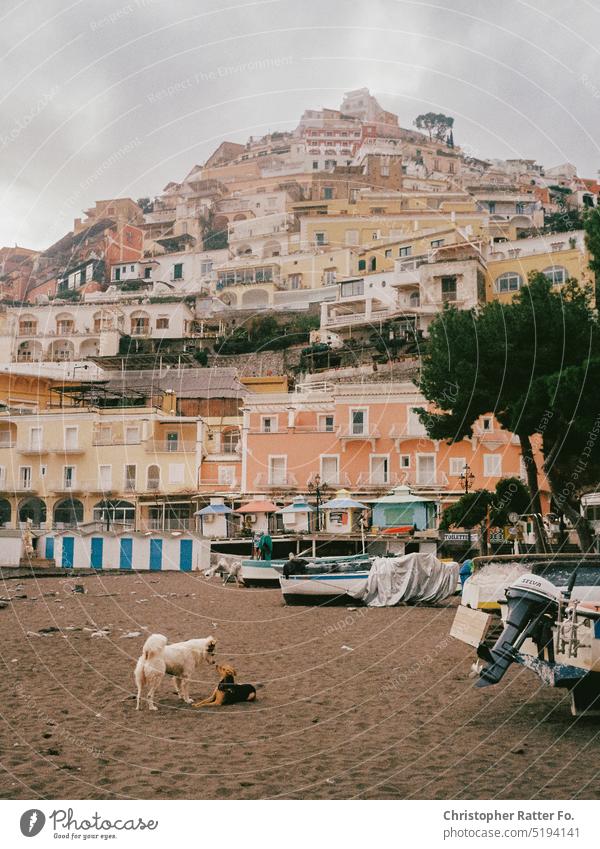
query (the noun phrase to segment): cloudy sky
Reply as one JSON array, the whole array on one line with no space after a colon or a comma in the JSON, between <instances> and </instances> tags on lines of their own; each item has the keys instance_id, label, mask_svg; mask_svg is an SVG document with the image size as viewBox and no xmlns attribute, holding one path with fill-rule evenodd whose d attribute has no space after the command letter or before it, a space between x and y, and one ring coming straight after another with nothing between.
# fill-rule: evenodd
<instances>
[{"instance_id":1,"label":"cloudy sky","mask_svg":"<svg viewBox=\"0 0 600 849\"><path fill-rule=\"evenodd\" d=\"M600 0L504 0L500 4L478 0L367 0L202 0L4 0L0 5L1 70L0 75L0 243L45 248L72 227L72 220L98 198L156 195L168 181L181 179L194 164L202 162L223 138L244 142L249 135L294 127L304 108L339 105L343 91L367 85L385 107L399 114L402 126L409 126L420 111L443 111L455 117L455 140L479 157L530 157L550 166L571 160L583 176L596 176L600 163L600 47Z\"/></svg>"}]
</instances>

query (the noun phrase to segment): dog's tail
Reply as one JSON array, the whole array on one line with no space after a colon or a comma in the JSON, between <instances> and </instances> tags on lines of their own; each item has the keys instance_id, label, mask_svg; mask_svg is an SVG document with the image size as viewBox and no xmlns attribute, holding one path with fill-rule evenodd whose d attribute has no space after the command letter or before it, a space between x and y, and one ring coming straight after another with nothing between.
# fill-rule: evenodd
<instances>
[{"instance_id":1,"label":"dog's tail","mask_svg":"<svg viewBox=\"0 0 600 849\"><path fill-rule=\"evenodd\" d=\"M163 653L168 641L167 637L161 634L152 634L147 639L143 647L143 656L146 661Z\"/></svg>"}]
</instances>

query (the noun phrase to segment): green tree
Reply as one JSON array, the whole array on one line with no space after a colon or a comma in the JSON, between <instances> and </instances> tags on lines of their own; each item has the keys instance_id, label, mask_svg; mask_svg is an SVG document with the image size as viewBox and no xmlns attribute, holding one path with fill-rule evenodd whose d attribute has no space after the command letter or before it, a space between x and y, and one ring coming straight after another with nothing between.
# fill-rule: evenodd
<instances>
[{"instance_id":1,"label":"green tree","mask_svg":"<svg viewBox=\"0 0 600 849\"><path fill-rule=\"evenodd\" d=\"M544 452L552 452L551 433L545 434L549 412L561 405L561 394L549 398L548 379L559 378L563 371L572 366L578 366L589 357L595 322L589 303L589 294L574 281L568 281L558 290L541 274L535 273L511 304L491 302L478 311L459 311L449 307L430 325L430 337L423 359L420 386L425 396L441 412L431 413L421 410L421 418L432 438L456 441L472 434L472 426L480 416L493 412L502 426L519 437L530 496L529 513L533 514L538 551L547 551L547 542L541 519L541 503L538 472L532 444L534 434L542 434ZM595 399L591 396L584 402L595 407Z\"/></svg>"},{"instance_id":2,"label":"green tree","mask_svg":"<svg viewBox=\"0 0 600 849\"><path fill-rule=\"evenodd\" d=\"M137 205L141 208L143 213L149 213L153 211L154 207L154 202L148 197L143 197L136 200Z\"/></svg>"},{"instance_id":3,"label":"green tree","mask_svg":"<svg viewBox=\"0 0 600 849\"><path fill-rule=\"evenodd\" d=\"M199 221L204 250L216 250L228 247L228 231L227 226L223 227L218 226L218 221L217 217L211 208L206 214L200 216Z\"/></svg>"},{"instance_id":4,"label":"green tree","mask_svg":"<svg viewBox=\"0 0 600 849\"><path fill-rule=\"evenodd\" d=\"M589 267L594 274L595 280L595 292L596 304L600 303L600 207L595 207L588 211L583 220L583 226L585 230L585 236L586 246L590 254Z\"/></svg>"},{"instance_id":5,"label":"green tree","mask_svg":"<svg viewBox=\"0 0 600 849\"><path fill-rule=\"evenodd\" d=\"M452 130L455 119L442 113L430 112L418 115L413 124L419 129L426 131L431 142L434 138L441 142L445 141L448 135Z\"/></svg>"}]
</instances>

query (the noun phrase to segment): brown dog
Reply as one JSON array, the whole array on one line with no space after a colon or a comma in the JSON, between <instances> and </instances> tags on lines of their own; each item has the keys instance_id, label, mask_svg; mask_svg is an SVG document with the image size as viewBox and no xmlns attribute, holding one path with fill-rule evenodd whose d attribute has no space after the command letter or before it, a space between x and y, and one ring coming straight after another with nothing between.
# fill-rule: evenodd
<instances>
[{"instance_id":1,"label":"brown dog","mask_svg":"<svg viewBox=\"0 0 600 849\"><path fill-rule=\"evenodd\" d=\"M256 700L256 690L254 686L249 684L239 684L235 683L236 670L231 665L217 665L216 668L220 676L220 681L210 697L194 703L192 706L196 708L209 705L214 705L219 706L241 702Z\"/></svg>"}]
</instances>

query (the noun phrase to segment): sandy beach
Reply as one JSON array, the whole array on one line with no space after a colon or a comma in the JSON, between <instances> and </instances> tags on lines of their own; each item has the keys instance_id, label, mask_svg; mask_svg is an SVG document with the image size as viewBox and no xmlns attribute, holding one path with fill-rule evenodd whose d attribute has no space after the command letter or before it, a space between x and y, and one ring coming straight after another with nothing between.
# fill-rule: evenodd
<instances>
[{"instance_id":1,"label":"sandy beach","mask_svg":"<svg viewBox=\"0 0 600 849\"><path fill-rule=\"evenodd\" d=\"M600 738L600 719L571 717L565 692L542 689L531 672L512 668L500 687L474 690L469 675L473 651L448 636L457 599L433 608L354 609L339 607L284 607L278 590L240 589L194 574L145 574L6 580L0 594L12 601L0 612L2 747L1 798L296 798L418 798L600 798L600 783L593 767ZM157 713L134 711L132 671L147 633L162 632L173 641L212 634L218 639L217 660L230 662L238 669L238 681L259 685L257 703L195 710L177 701L168 677L160 688ZM191 688L194 696L206 696L217 682L214 667L203 666ZM91 636L98 628L108 628L108 636ZM72 592L75 584L85 585L86 593ZM40 629L59 629L40 636Z\"/></svg>"}]
</instances>

